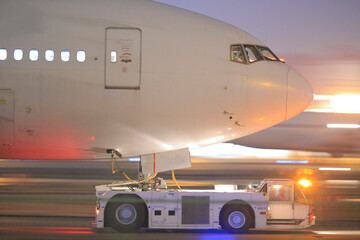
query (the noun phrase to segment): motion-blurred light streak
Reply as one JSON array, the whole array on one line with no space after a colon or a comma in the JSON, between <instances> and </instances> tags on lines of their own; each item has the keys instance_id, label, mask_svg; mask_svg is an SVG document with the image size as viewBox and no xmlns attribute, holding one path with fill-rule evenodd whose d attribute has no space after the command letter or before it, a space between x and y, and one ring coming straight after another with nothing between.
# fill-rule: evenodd
<instances>
[{"instance_id":1,"label":"motion-blurred light streak","mask_svg":"<svg viewBox=\"0 0 360 240\"><path fill-rule=\"evenodd\" d=\"M360 113L360 104L358 104L360 101L360 94L339 94L337 95L314 95L314 101L306 111L311 112L335 113L351 113L356 114Z\"/></svg>"},{"instance_id":2,"label":"motion-blurred light streak","mask_svg":"<svg viewBox=\"0 0 360 240\"><path fill-rule=\"evenodd\" d=\"M319 168L320 171L351 171L351 168L340 168L326 167L322 167L324 168Z\"/></svg>"},{"instance_id":3,"label":"motion-blurred light streak","mask_svg":"<svg viewBox=\"0 0 360 240\"><path fill-rule=\"evenodd\" d=\"M358 124L339 124L329 123L331 124L327 124L327 128L346 128L353 129L360 128L360 125Z\"/></svg>"},{"instance_id":4,"label":"motion-blurred light streak","mask_svg":"<svg viewBox=\"0 0 360 240\"><path fill-rule=\"evenodd\" d=\"M309 161L307 160L277 160L276 163L281 164L309 164Z\"/></svg>"},{"instance_id":5,"label":"motion-blurred light streak","mask_svg":"<svg viewBox=\"0 0 360 240\"><path fill-rule=\"evenodd\" d=\"M4 226L5 229L6 227L7 232L18 232L24 234L36 234L57 235L85 235L94 234L93 230L92 228L78 227L51 227L41 226L43 227L37 226L22 226L20 229L16 226Z\"/></svg>"},{"instance_id":6,"label":"motion-blurred light streak","mask_svg":"<svg viewBox=\"0 0 360 240\"><path fill-rule=\"evenodd\" d=\"M325 180L325 183L330 184L337 184L352 185L359 185L360 183L360 181L358 180Z\"/></svg>"},{"instance_id":7,"label":"motion-blurred light streak","mask_svg":"<svg viewBox=\"0 0 360 240\"><path fill-rule=\"evenodd\" d=\"M313 231L313 233L325 235L360 235L360 231Z\"/></svg>"}]
</instances>

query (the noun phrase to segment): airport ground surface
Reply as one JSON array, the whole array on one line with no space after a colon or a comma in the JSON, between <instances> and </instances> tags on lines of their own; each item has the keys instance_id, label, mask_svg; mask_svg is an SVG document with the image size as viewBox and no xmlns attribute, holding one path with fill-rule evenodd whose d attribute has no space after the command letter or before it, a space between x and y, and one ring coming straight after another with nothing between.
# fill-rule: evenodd
<instances>
[{"instance_id":1,"label":"airport ground surface","mask_svg":"<svg viewBox=\"0 0 360 240\"><path fill-rule=\"evenodd\" d=\"M351 167L352 171L348 172L323 172L317 171L319 164L315 163L307 165L276 165L273 161L227 160L223 161L194 159L193 167L189 169L176 171L179 182L185 188L209 188L215 183L230 183L245 187L249 184L254 184L263 178L270 177L297 178L305 175L312 180L313 186L306 190L310 202L316 207L317 224L310 229L295 231L253 231L243 234L229 234L220 230L198 231L163 230L146 230L142 229L136 233L121 234L109 229L99 231L93 228L95 197L93 185L104 184L119 180L119 176L111 176L109 169L109 161L75 161L69 162L45 161L0 161L0 239L158 239L195 239L204 240L267 239L360 239L360 170L358 162L350 160L327 163L334 167L338 165ZM136 163L122 162L118 164L132 176L136 174ZM170 173L159 174L166 179L170 179ZM325 159L319 165L326 165ZM173 187L171 179L168 184Z\"/></svg>"},{"instance_id":2,"label":"airport ground surface","mask_svg":"<svg viewBox=\"0 0 360 240\"><path fill-rule=\"evenodd\" d=\"M100 231L91 227L94 219L86 217L50 217L0 216L0 239L80 239L113 239L136 240L149 240L153 239L160 240L183 240L187 239L200 240L225 240L248 239L342 239L359 239L360 235L359 224L352 223L344 224L325 223L310 229L295 231L264 231L252 230L243 234L230 234L220 230L149 230L141 229L135 233L119 233L107 228Z\"/></svg>"}]
</instances>

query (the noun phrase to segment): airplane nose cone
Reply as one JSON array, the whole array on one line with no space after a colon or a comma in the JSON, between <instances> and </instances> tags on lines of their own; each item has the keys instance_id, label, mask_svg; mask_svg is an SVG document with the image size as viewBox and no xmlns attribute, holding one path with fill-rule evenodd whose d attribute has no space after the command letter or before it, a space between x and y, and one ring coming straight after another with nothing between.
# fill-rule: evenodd
<instances>
[{"instance_id":1,"label":"airplane nose cone","mask_svg":"<svg viewBox=\"0 0 360 240\"><path fill-rule=\"evenodd\" d=\"M287 100L286 115L286 119L290 119L300 113L309 106L313 99L313 89L308 80L304 78L301 74L294 70L290 68L288 73L287 80L288 81L287 88Z\"/></svg>"}]
</instances>

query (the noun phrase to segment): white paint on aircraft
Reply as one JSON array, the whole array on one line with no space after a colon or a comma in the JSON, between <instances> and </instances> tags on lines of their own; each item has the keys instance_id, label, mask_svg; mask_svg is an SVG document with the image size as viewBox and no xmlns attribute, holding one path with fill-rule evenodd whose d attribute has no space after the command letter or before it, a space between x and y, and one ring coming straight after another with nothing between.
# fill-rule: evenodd
<instances>
[{"instance_id":1,"label":"white paint on aircraft","mask_svg":"<svg viewBox=\"0 0 360 240\"><path fill-rule=\"evenodd\" d=\"M312 100L312 88L306 79L278 59L273 60L269 50L263 51L257 47L266 45L242 30L202 15L150 1L140 0L124 0L112 1L86 0L70 1L20 0L16 1L0 1L0 33L0 158L33 159L85 159L102 157L106 149L117 149L125 157L206 145L235 139L269 127L290 118L303 111ZM242 62L231 57L231 46L238 46L244 57ZM248 58L247 48L263 54L256 61Z\"/></svg>"}]
</instances>

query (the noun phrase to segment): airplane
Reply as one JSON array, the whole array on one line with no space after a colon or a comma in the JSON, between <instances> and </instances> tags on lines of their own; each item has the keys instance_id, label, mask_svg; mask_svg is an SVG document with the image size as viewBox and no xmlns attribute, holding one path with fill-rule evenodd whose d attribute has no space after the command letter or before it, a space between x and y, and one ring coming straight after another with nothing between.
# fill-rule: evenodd
<instances>
[{"instance_id":1,"label":"airplane","mask_svg":"<svg viewBox=\"0 0 360 240\"><path fill-rule=\"evenodd\" d=\"M300 113L312 102L313 89L306 79L275 55L266 44L244 31L226 23L195 13L148 0L83 0L73 1L17 0L19 1L0 1L0 159L75 160L103 158L107 149L114 149L124 157L136 156L195 148L239 138L270 127L291 118Z\"/></svg>"}]
</instances>

